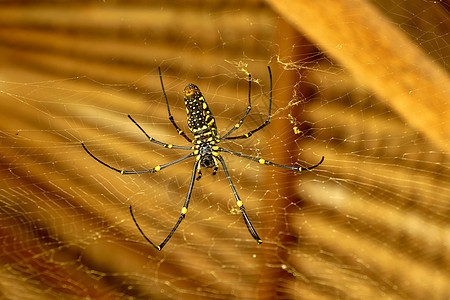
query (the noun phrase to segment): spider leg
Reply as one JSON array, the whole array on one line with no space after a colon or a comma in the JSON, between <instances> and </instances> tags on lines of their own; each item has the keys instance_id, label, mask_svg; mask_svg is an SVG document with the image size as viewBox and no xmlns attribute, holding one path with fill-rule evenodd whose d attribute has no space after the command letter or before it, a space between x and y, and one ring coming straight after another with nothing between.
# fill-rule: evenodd
<instances>
[{"instance_id":1,"label":"spider leg","mask_svg":"<svg viewBox=\"0 0 450 300\"><path fill-rule=\"evenodd\" d=\"M271 166L274 166L286 169L299 171L300 172L303 170L310 170L315 168L322 164L324 160L324 156L323 155L320 161L320 162L313 166L309 167L299 167L283 165L271 162L264 159L250 156L239 153L225 148L220 148L216 151L219 151L229 153L236 156L241 157L263 164Z\"/></svg>"},{"instance_id":2,"label":"spider leg","mask_svg":"<svg viewBox=\"0 0 450 300\"><path fill-rule=\"evenodd\" d=\"M244 115L234 127L228 131L225 135L221 137L221 140L227 139L228 136L242 125L245 119L249 113L252 107L251 106L251 74L249 74L248 78L249 82L248 99L248 106L246 111L244 114Z\"/></svg>"},{"instance_id":3,"label":"spider leg","mask_svg":"<svg viewBox=\"0 0 450 300\"><path fill-rule=\"evenodd\" d=\"M159 246L154 244L151 240L147 237L139 226L133 214L132 207L130 204L130 212L134 222L137 227L142 235L153 247L159 251L163 250L162 249L165 245L170 239L177 229L185 217L191 197L196 175L197 169L200 162L200 160L196 160L193 167L192 175L190 184L186 200L181 211L181 214L178 220L175 225L171 231L165 239Z\"/></svg>"},{"instance_id":4,"label":"spider leg","mask_svg":"<svg viewBox=\"0 0 450 300\"><path fill-rule=\"evenodd\" d=\"M121 170L111 166L108 164L102 161L95 156L88 150L84 144L85 143L81 143L81 144L86 152L94 159L98 162L107 167L123 175L128 174L133 174L150 173L154 173L160 170L180 162L185 160L196 155L193 153L191 153L181 158L163 165L159 165L151 169L136 171L131 171Z\"/></svg>"},{"instance_id":5,"label":"spider leg","mask_svg":"<svg viewBox=\"0 0 450 300\"><path fill-rule=\"evenodd\" d=\"M163 83L160 67L158 67L158 69L161 85L167 108L169 116L169 119L177 131L179 135L183 136L190 144L193 141L188 137L187 136L184 131L182 131L176 123L170 111L170 110L166 94L165 89Z\"/></svg>"},{"instance_id":6,"label":"spider leg","mask_svg":"<svg viewBox=\"0 0 450 300\"><path fill-rule=\"evenodd\" d=\"M263 243L250 221L247 214L246 213L244 206L235 188L227 169L225 162L221 156L220 155L216 157L220 162L221 163L227 179L229 183L236 201L237 205L240 209L244 219L246 225L251 235L256 241L259 244Z\"/></svg>"},{"instance_id":7,"label":"spider leg","mask_svg":"<svg viewBox=\"0 0 450 300\"><path fill-rule=\"evenodd\" d=\"M178 146L161 142L156 140L148 135L142 127L129 115L128 114L129 119L141 130L148 139L149 141L157 144L166 148L173 149L190 150L194 149L192 147L180 146Z\"/></svg>"},{"instance_id":8,"label":"spider leg","mask_svg":"<svg viewBox=\"0 0 450 300\"><path fill-rule=\"evenodd\" d=\"M255 129L250 131L247 133L239 136L229 137L228 136L228 135L239 127L240 127L251 108L250 101L250 87L249 90L249 106L244 116L240 121L239 123L235 125L236 126L229 131L225 136L221 138L221 140L225 140L225 139L229 140L234 139L245 139L249 137L269 124L270 124L271 113L272 99L272 75L271 70L269 65L268 67L270 82L270 90L268 118L267 119L264 123Z\"/></svg>"}]
</instances>

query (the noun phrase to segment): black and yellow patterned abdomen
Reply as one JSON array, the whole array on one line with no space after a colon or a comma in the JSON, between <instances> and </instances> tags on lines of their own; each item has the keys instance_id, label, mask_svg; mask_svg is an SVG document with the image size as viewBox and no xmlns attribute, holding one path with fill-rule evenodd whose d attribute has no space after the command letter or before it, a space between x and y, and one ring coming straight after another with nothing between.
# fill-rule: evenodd
<instances>
[{"instance_id":1,"label":"black and yellow patterned abdomen","mask_svg":"<svg viewBox=\"0 0 450 300\"><path fill-rule=\"evenodd\" d=\"M211 141L219 142L219 136L215 119L206 101L198 87L193 84L188 84L185 88L185 97L184 97L187 114L188 127L194 136L193 144L198 144L202 142Z\"/></svg>"}]
</instances>

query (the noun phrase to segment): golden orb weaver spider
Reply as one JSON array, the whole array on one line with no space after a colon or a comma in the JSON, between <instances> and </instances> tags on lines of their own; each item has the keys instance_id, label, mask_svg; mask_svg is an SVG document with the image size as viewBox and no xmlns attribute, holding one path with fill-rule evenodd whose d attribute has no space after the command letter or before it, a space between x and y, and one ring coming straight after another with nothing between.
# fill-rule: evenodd
<instances>
[{"instance_id":1,"label":"golden orb weaver spider","mask_svg":"<svg viewBox=\"0 0 450 300\"><path fill-rule=\"evenodd\" d=\"M249 73L249 83L248 104L247 109L242 117L237 124L221 137L218 132L215 119L208 105L199 88L193 84L188 84L184 90L184 97L186 108L188 126L194 137L192 140L182 131L176 123L171 113L164 87L160 68L158 68L161 85L169 116L169 119L177 131L179 135L183 136L188 142L195 145L191 147L183 146L178 146L158 141L148 135L142 127L128 114L129 119L139 128L148 139L151 142L166 148L193 151L187 155L176 160L165 164L159 165L151 169L138 171L128 171L115 168L97 158L81 143L85 151L95 160L105 166L123 175L128 174L154 173L192 157L195 157L190 183L185 202L182 208L180 217L173 228L163 242L158 245L154 244L144 233L135 219L131 204L129 207L130 213L135 224L142 235L154 248L160 251L170 239L175 232L186 215L191 197L195 180L199 180L202 177L201 168L214 168L212 174L215 175L219 167L219 161L221 164L237 204L240 209L247 227L251 235L259 245L262 241L251 223L240 198L232 181L225 163L219 152L227 153L263 164L296 171L309 170L316 168L324 161L324 157L315 165L307 168L283 165L271 162L264 159L246 155L218 146L221 141L236 139L246 139L269 124L271 116L272 94L272 76L270 67L268 67L270 82L269 110L267 120L257 128L252 130L245 134L236 136L229 136L241 126L252 108L251 103L251 76Z\"/></svg>"}]
</instances>

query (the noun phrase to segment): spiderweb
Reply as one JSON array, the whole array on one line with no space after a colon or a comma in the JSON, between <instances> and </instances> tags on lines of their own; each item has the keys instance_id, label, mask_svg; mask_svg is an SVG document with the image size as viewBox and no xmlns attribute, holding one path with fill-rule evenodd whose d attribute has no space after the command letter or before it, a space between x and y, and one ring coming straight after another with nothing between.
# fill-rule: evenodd
<instances>
[{"instance_id":1,"label":"spiderweb","mask_svg":"<svg viewBox=\"0 0 450 300\"><path fill-rule=\"evenodd\" d=\"M448 36L448 3L443 1L333 1L339 9L324 1L323 16L309 22L315 3L302 10L306 25L286 16L282 2L193 1L112 1L1 1L0 10L1 173L0 184L0 297L7 299L107 298L180 299L248 299L263 298L309 299L340 298L365 299L450 299L450 240L449 102L448 75L450 50ZM321 167L300 173L264 165L223 153L231 178L263 243L259 247L248 232L222 169L214 176L206 169L201 180L195 182L189 211L176 233L161 252L156 251L140 234L128 213L130 204L143 231L157 244L164 240L178 218L187 193L194 161L188 160L154 174L121 175L92 160L81 146L81 141L98 158L119 169L142 170L180 158L188 152L152 145L127 117L128 113L155 139L176 145L189 146L169 122L157 70L160 65L171 110L180 127L188 133L183 97L184 86L192 82L200 87L217 121L222 135L244 115L248 99L248 73L252 73L252 110L237 134L243 134L266 121L269 101L269 64L273 73L273 97L271 125L247 139L223 142L220 146L278 163L308 167L326 157ZM364 36L341 36L344 27L369 29L372 21L390 28L384 39L372 37L372 51L368 51ZM315 35L323 23L334 29L337 36ZM399 44L394 53L377 51L394 41ZM370 71L387 67L385 76ZM361 2L373 15L361 14ZM418 67L409 74L406 62ZM377 59L377 65L367 61L368 56ZM354 22L353 15L368 23Z\"/></svg>"}]
</instances>

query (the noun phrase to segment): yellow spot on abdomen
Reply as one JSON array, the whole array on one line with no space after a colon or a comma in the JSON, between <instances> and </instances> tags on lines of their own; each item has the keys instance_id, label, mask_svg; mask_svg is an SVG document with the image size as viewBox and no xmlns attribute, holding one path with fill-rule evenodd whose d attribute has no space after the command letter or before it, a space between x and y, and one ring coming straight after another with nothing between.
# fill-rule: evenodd
<instances>
[{"instance_id":1,"label":"yellow spot on abdomen","mask_svg":"<svg viewBox=\"0 0 450 300\"><path fill-rule=\"evenodd\" d=\"M194 89L190 88L189 88L185 90L185 95L188 96L192 95L194 93Z\"/></svg>"},{"instance_id":2,"label":"yellow spot on abdomen","mask_svg":"<svg viewBox=\"0 0 450 300\"><path fill-rule=\"evenodd\" d=\"M261 164L265 164L266 161L263 159L259 159L258 163L259 162Z\"/></svg>"}]
</instances>

